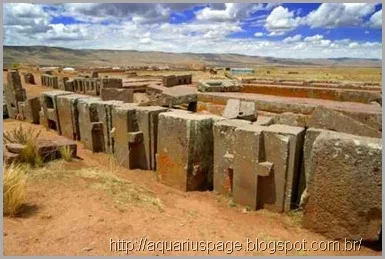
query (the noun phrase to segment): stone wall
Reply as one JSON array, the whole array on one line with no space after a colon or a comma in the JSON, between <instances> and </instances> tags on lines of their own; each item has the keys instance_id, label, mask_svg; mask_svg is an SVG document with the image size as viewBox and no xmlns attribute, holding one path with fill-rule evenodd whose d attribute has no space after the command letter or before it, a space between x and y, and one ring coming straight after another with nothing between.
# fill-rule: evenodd
<instances>
[{"instance_id":1,"label":"stone wall","mask_svg":"<svg viewBox=\"0 0 385 259\"><path fill-rule=\"evenodd\" d=\"M154 170L160 182L183 191L210 190L232 197L233 201L252 210L264 209L276 212L287 212L295 208L302 208L304 212L304 226L333 238L352 238L376 239L381 225L381 163L382 147L380 138L368 138L325 130L276 124L272 124L271 119L253 122L154 106L140 106L135 103L124 103L120 101L104 101L99 98L60 91L42 93L41 99L46 126L68 137L83 142L85 147L95 152L104 152L112 154L121 166L131 169Z\"/></svg>"},{"instance_id":2,"label":"stone wall","mask_svg":"<svg viewBox=\"0 0 385 259\"><path fill-rule=\"evenodd\" d=\"M166 87L171 87L176 85L180 85L191 84L192 82L192 74L186 74L182 75L172 75L164 76L163 79L163 85Z\"/></svg>"},{"instance_id":3,"label":"stone wall","mask_svg":"<svg viewBox=\"0 0 385 259\"><path fill-rule=\"evenodd\" d=\"M57 89L59 88L58 80L58 77L53 75L48 74L45 74L41 75L41 83L44 87L45 86L52 88Z\"/></svg>"}]
</instances>

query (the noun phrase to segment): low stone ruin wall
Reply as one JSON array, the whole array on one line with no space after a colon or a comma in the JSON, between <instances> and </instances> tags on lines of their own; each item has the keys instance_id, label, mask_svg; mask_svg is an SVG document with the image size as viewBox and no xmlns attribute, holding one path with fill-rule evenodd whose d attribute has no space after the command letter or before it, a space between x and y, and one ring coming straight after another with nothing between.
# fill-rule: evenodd
<instances>
[{"instance_id":1,"label":"low stone ruin wall","mask_svg":"<svg viewBox=\"0 0 385 259\"><path fill-rule=\"evenodd\" d=\"M4 85L4 91L3 89L5 103L7 107L7 112L9 117L12 118L16 118L16 117L19 113L21 111L21 107L18 107L20 103L25 101L26 97L26 93L22 86L21 79L18 71L16 70L10 70L7 74L7 84Z\"/></svg>"},{"instance_id":2,"label":"low stone ruin wall","mask_svg":"<svg viewBox=\"0 0 385 259\"><path fill-rule=\"evenodd\" d=\"M46 74L42 74L44 75L41 75L41 83L44 87L45 86L52 88L57 89L59 88L58 81L58 77L53 75Z\"/></svg>"},{"instance_id":3,"label":"low stone ruin wall","mask_svg":"<svg viewBox=\"0 0 385 259\"><path fill-rule=\"evenodd\" d=\"M169 87L178 85L182 85L191 84L192 82L192 74L187 74L183 75L172 75L164 76L163 79L163 84L165 87Z\"/></svg>"}]
</instances>

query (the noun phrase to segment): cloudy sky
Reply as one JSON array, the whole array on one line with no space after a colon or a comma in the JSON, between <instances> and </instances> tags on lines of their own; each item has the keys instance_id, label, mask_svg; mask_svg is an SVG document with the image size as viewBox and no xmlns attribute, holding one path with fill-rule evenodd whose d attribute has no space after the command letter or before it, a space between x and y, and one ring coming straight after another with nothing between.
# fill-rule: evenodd
<instances>
[{"instance_id":1,"label":"cloudy sky","mask_svg":"<svg viewBox=\"0 0 385 259\"><path fill-rule=\"evenodd\" d=\"M276 4L227 3L219 4L124 4L83 3L53 4L3 3L4 45L39 45L94 49L128 49L176 52L217 53L234 53L252 55L294 58L322 58L337 57L382 58L382 5L372 3Z\"/></svg>"}]
</instances>

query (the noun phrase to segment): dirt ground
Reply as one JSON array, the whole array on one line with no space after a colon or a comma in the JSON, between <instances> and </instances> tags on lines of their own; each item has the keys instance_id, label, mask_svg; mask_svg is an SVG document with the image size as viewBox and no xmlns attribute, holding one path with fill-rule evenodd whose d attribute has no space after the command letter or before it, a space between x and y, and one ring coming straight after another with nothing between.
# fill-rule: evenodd
<instances>
[{"instance_id":1,"label":"dirt ground","mask_svg":"<svg viewBox=\"0 0 385 259\"><path fill-rule=\"evenodd\" d=\"M128 170L111 163L111 156L106 154L97 154L83 148L82 144L78 143L78 159L72 162L57 161L49 164L42 170L31 170L27 184L26 205L22 214L15 218L5 217L3 222L4 234L4 255L127 255L123 252L111 251L110 240L139 240L143 238L153 241L236 241L242 243L242 251L233 251L233 255L269 255L272 250L260 251L244 251L248 238L254 242L257 238L260 242L285 241L293 242L307 240L307 250L311 241L328 242L327 238L301 228L299 222L300 214L279 214L263 210L257 211L249 211L231 202L230 198L220 196L212 192L182 192L156 182L155 171ZM360 251L289 251L288 255L380 255L380 252L361 245ZM31 127L41 130L44 138L54 138L57 133L47 130L42 126L6 119L4 123L4 131L10 130L22 123L23 127ZM129 255L162 255L161 245L157 251L152 251L154 247L149 246L146 251L130 251ZM165 255L206 255L206 251L165 251ZM226 251L211 251L210 255L226 255L231 249L227 246ZM103 177L91 177L95 169ZM273 255L285 255L283 251L278 251ZM127 196L127 190L134 192ZM118 183L123 185L116 189ZM340 248L344 247L343 241Z\"/></svg>"}]
</instances>

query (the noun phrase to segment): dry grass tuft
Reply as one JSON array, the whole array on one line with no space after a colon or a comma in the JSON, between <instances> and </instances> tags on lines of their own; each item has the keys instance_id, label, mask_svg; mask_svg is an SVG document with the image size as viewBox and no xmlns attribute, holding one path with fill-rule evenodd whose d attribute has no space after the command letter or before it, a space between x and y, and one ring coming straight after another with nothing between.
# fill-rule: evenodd
<instances>
[{"instance_id":1,"label":"dry grass tuft","mask_svg":"<svg viewBox=\"0 0 385 259\"><path fill-rule=\"evenodd\" d=\"M68 146L63 146L62 148L61 146L59 150L61 158L68 162L72 161L73 156L72 153L72 149Z\"/></svg>"},{"instance_id":2,"label":"dry grass tuft","mask_svg":"<svg viewBox=\"0 0 385 259\"><path fill-rule=\"evenodd\" d=\"M27 129L23 128L22 124L21 124L17 127L9 131L3 132L3 135L4 143L17 143L25 145L29 142L35 141L40 135L41 131L34 130L34 129L30 127Z\"/></svg>"},{"instance_id":3,"label":"dry grass tuft","mask_svg":"<svg viewBox=\"0 0 385 259\"><path fill-rule=\"evenodd\" d=\"M25 145L25 146L21 153L21 156L23 160L24 161L28 164L32 166L41 167L43 166L43 160L39 154L38 149L36 142L36 140L29 139Z\"/></svg>"},{"instance_id":4,"label":"dry grass tuft","mask_svg":"<svg viewBox=\"0 0 385 259\"><path fill-rule=\"evenodd\" d=\"M25 171L25 167L18 165L12 164L8 166L3 166L3 214L8 215L12 217L16 216L20 211L25 200L25 186L27 178Z\"/></svg>"}]
</instances>

